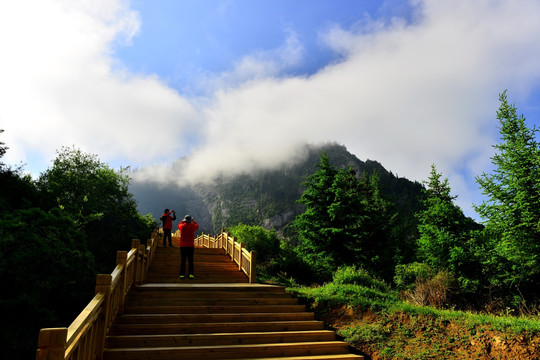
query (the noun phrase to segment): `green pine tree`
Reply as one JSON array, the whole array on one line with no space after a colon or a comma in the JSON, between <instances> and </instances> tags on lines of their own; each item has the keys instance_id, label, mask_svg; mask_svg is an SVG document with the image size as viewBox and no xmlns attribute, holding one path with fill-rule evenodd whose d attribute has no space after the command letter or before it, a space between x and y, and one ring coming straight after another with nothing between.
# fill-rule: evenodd
<instances>
[{"instance_id":1,"label":"green pine tree","mask_svg":"<svg viewBox=\"0 0 540 360\"><path fill-rule=\"evenodd\" d=\"M493 262L503 259L509 262L505 268L498 266L499 275L503 284L521 286L527 284L534 290L540 278L540 145L536 138L537 128L528 128L524 116L517 116L515 105L508 104L506 91L499 96L501 104L497 112L497 118L500 123L501 142L493 147L498 151L491 159L495 167L492 174L484 173L475 179L488 199L474 208L485 221L487 230L492 237L493 245Z\"/></svg>"},{"instance_id":2,"label":"green pine tree","mask_svg":"<svg viewBox=\"0 0 540 360\"><path fill-rule=\"evenodd\" d=\"M437 269L448 269L450 260L450 250L461 243L461 236L462 228L460 222L463 215L460 209L453 204L454 197L449 194L451 190L447 179L441 180L442 174L437 172L435 165L432 165L430 176L426 183L427 187L426 192L427 198L423 201L425 209L418 213L417 217L419 221L418 230L420 235L418 239L418 256L424 262Z\"/></svg>"},{"instance_id":3,"label":"green pine tree","mask_svg":"<svg viewBox=\"0 0 540 360\"><path fill-rule=\"evenodd\" d=\"M299 245L296 250L312 268L320 280L328 280L337 268L344 265L359 265L380 276L390 276L383 269L393 269L392 258L395 249L389 243L392 220L389 203L382 198L379 191L379 177L375 174L368 176L364 173L359 179L352 168L335 170L332 166L327 155L323 153L316 173L308 177L305 183L306 188L299 201L306 206L305 212L296 218L293 224L298 232Z\"/></svg>"},{"instance_id":4,"label":"green pine tree","mask_svg":"<svg viewBox=\"0 0 540 360\"><path fill-rule=\"evenodd\" d=\"M477 247L475 238L472 232L479 227L472 219L466 217L458 206L454 204L455 196L451 196L451 189L447 178L442 181L442 174L437 172L435 165L432 165L430 176L426 183L427 187L425 191L424 209L417 214L419 235L418 242L418 256L420 260L437 270L447 271L455 277L463 292L475 292L479 283L478 277L479 273L480 260L474 255Z\"/></svg>"},{"instance_id":5,"label":"green pine tree","mask_svg":"<svg viewBox=\"0 0 540 360\"><path fill-rule=\"evenodd\" d=\"M330 163L329 158L324 151L320 157L320 163L315 166L319 169L313 174L308 176L304 184L306 188L299 201L305 206L305 212L296 217L292 225L296 229L299 243L297 247L298 252L306 263L312 268L314 273L318 276L325 279L331 278L332 272L334 268L332 256L329 251L332 243L332 232L331 221L328 211L334 200L334 194L332 188L335 176L337 172Z\"/></svg>"}]
</instances>

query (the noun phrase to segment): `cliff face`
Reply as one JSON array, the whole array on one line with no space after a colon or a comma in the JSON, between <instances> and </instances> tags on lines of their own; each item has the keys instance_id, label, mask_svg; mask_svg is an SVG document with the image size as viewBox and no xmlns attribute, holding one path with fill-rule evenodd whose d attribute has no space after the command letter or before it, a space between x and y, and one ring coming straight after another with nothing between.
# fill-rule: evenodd
<instances>
[{"instance_id":1,"label":"cliff face","mask_svg":"<svg viewBox=\"0 0 540 360\"><path fill-rule=\"evenodd\" d=\"M160 188L154 184L144 183L132 183L129 188L137 200L141 214L152 213L157 220L164 208L174 208L180 218L185 214L192 214L198 222L202 231L214 234L224 228L241 222L248 225L259 225L283 233L294 218L304 210L297 202L304 190L302 184L306 178L317 170L321 152L324 148L335 168L347 168L351 165L360 174L365 171L370 174L377 170L381 180L381 190L396 206L402 213L412 214L418 208L418 198L421 194L421 185L402 178L397 178L377 162L368 160L364 162L348 152L344 146L332 144L321 147L309 147L304 160L293 166L284 166L276 170L262 171L248 175L240 175L230 179L217 179L213 184L202 184L181 188L174 187Z\"/></svg>"}]
</instances>

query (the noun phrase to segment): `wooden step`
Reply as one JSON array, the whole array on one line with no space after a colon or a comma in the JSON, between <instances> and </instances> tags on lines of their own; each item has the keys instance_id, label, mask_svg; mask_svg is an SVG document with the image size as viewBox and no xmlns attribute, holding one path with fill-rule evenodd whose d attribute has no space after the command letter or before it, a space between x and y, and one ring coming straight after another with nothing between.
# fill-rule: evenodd
<instances>
[{"instance_id":1,"label":"wooden step","mask_svg":"<svg viewBox=\"0 0 540 360\"><path fill-rule=\"evenodd\" d=\"M188 279L182 280L178 279L178 273L174 273L166 274L155 276L148 276L147 280L152 282L159 283L185 283L189 282L206 283L248 283L249 279L246 275L242 273L225 275L216 275L209 273L197 273L195 280Z\"/></svg>"},{"instance_id":2,"label":"wooden step","mask_svg":"<svg viewBox=\"0 0 540 360\"><path fill-rule=\"evenodd\" d=\"M129 293L126 299L126 307L137 306L235 306L258 305L294 305L298 304L298 300L285 293L284 289L279 287L273 288L269 287L248 285L248 286L222 286L198 284L168 284L168 286L138 287Z\"/></svg>"},{"instance_id":3,"label":"wooden step","mask_svg":"<svg viewBox=\"0 0 540 360\"><path fill-rule=\"evenodd\" d=\"M307 348L310 355L318 355L339 354L348 353L347 344L339 341L321 341L319 342L290 343L255 344L241 345L199 346L175 347L122 348L106 349L104 353L104 360L113 359L154 359L159 360L172 359L232 359L253 358L260 354L264 354L265 357L277 357L306 355Z\"/></svg>"},{"instance_id":4,"label":"wooden step","mask_svg":"<svg viewBox=\"0 0 540 360\"><path fill-rule=\"evenodd\" d=\"M196 277L194 280L188 279L181 280L178 277L180 270L180 248L159 247L158 248L148 274L147 281L151 283L234 283L248 283L249 280L247 275L239 269L237 264L232 261L229 255L226 255L224 249L217 249L195 248L194 259L194 268Z\"/></svg>"},{"instance_id":5,"label":"wooden step","mask_svg":"<svg viewBox=\"0 0 540 360\"><path fill-rule=\"evenodd\" d=\"M194 334L198 333L202 334L215 333L246 332L277 331L323 330L323 322L314 320L308 320L306 321L282 321L260 322L245 322L223 323L179 323L157 324L115 324L109 330L108 335L135 335L154 334L158 335L169 334Z\"/></svg>"},{"instance_id":6,"label":"wooden step","mask_svg":"<svg viewBox=\"0 0 540 360\"><path fill-rule=\"evenodd\" d=\"M293 305L298 303L297 299L293 298L279 298L275 297L267 298L194 298L181 299L169 298L158 299L160 298L146 298L142 297L140 298L129 298L127 301L128 305L154 305L158 306L169 305L180 305L183 303L187 305L209 306L230 305Z\"/></svg>"},{"instance_id":7,"label":"wooden step","mask_svg":"<svg viewBox=\"0 0 540 360\"><path fill-rule=\"evenodd\" d=\"M118 347L122 348L131 347L162 347L185 346L203 346L209 344L216 345L232 345L253 344L276 343L283 343L290 342L292 338L296 342L335 341L335 332L327 330L314 330L312 331L297 331L263 332L227 333L205 334L189 334L157 335L140 335L108 336L106 347Z\"/></svg>"},{"instance_id":8,"label":"wooden step","mask_svg":"<svg viewBox=\"0 0 540 360\"><path fill-rule=\"evenodd\" d=\"M188 285L166 284L147 283L145 284L136 286L133 290L138 292L151 291L155 291L159 290L164 291L184 291L197 290L220 291L224 290L242 292L249 292L263 290L266 292L284 292L285 288L282 286L263 284L256 283L254 284L239 284L235 285L227 284L221 284L217 283L212 285L204 284L198 285L195 283Z\"/></svg>"},{"instance_id":9,"label":"wooden step","mask_svg":"<svg viewBox=\"0 0 540 360\"><path fill-rule=\"evenodd\" d=\"M300 312L298 313L252 313L244 314L240 313L204 314L126 314L119 316L116 320L116 324L154 324L208 322L212 323L225 322L240 322L279 321L295 321L314 320L314 314L310 312Z\"/></svg>"},{"instance_id":10,"label":"wooden step","mask_svg":"<svg viewBox=\"0 0 540 360\"><path fill-rule=\"evenodd\" d=\"M305 311L305 305L298 305L254 305L206 306L183 306L179 305L167 306L141 306L127 305L125 308L125 314L133 313L138 314L180 314L184 313L189 314L220 313L256 313L261 311L266 313L273 312L281 313L286 312L292 312Z\"/></svg>"},{"instance_id":11,"label":"wooden step","mask_svg":"<svg viewBox=\"0 0 540 360\"><path fill-rule=\"evenodd\" d=\"M230 257L230 256L222 254L202 254L196 250L194 253L194 262L207 263L228 264L234 263ZM173 252L161 254L159 253L156 254L154 259L160 260L153 264L158 266L164 263L171 263L176 261L180 259L181 257L180 249L177 249Z\"/></svg>"},{"instance_id":12,"label":"wooden step","mask_svg":"<svg viewBox=\"0 0 540 360\"><path fill-rule=\"evenodd\" d=\"M205 299L214 298L259 298L263 297L270 298L291 298L291 296L283 291L268 291L263 289L259 290L254 289L253 291L241 291L222 289L224 290L216 289L189 289L185 288L177 291L171 289L167 291L158 290L138 291L136 289L128 294L128 299L141 299L139 298L152 299L157 298L162 299L166 298L171 299L207 298Z\"/></svg>"}]
</instances>

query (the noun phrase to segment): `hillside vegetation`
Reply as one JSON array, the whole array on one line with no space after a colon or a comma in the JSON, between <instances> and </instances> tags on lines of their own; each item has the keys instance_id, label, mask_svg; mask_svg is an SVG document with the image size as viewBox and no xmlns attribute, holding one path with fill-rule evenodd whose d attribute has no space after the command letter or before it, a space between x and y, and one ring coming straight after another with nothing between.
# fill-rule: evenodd
<instances>
[{"instance_id":1,"label":"hillside vegetation","mask_svg":"<svg viewBox=\"0 0 540 360\"><path fill-rule=\"evenodd\" d=\"M540 317L515 317L508 314L481 314L461 311L437 309L433 307L413 305L400 299L400 294L390 289L387 285L368 276L364 272L349 268L344 268L335 273L333 281L318 287L309 287L293 286L288 289L309 305L316 315L332 328L360 354L365 355L367 359L478 359L482 360L495 359L540 359Z\"/></svg>"}]
</instances>

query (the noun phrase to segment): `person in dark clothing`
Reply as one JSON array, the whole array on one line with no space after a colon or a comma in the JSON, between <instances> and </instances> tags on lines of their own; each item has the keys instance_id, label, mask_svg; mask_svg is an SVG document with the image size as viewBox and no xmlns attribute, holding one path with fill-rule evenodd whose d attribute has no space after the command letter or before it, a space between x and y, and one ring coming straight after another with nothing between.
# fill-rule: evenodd
<instances>
[{"instance_id":1,"label":"person in dark clothing","mask_svg":"<svg viewBox=\"0 0 540 360\"><path fill-rule=\"evenodd\" d=\"M164 234L163 241L163 246L166 247L167 243L167 238L168 240L169 246L173 247L172 242L172 221L176 220L176 215L174 210L165 209L160 219L163 223L163 230Z\"/></svg>"},{"instance_id":2,"label":"person in dark clothing","mask_svg":"<svg viewBox=\"0 0 540 360\"><path fill-rule=\"evenodd\" d=\"M185 279L186 259L188 263L188 268L189 278L192 279L194 278L194 266L193 262L194 254L194 246L195 232L199 227L197 223L190 215L186 215L182 221L178 224L178 228L180 232L180 241L181 261L181 265L179 279Z\"/></svg>"}]
</instances>

